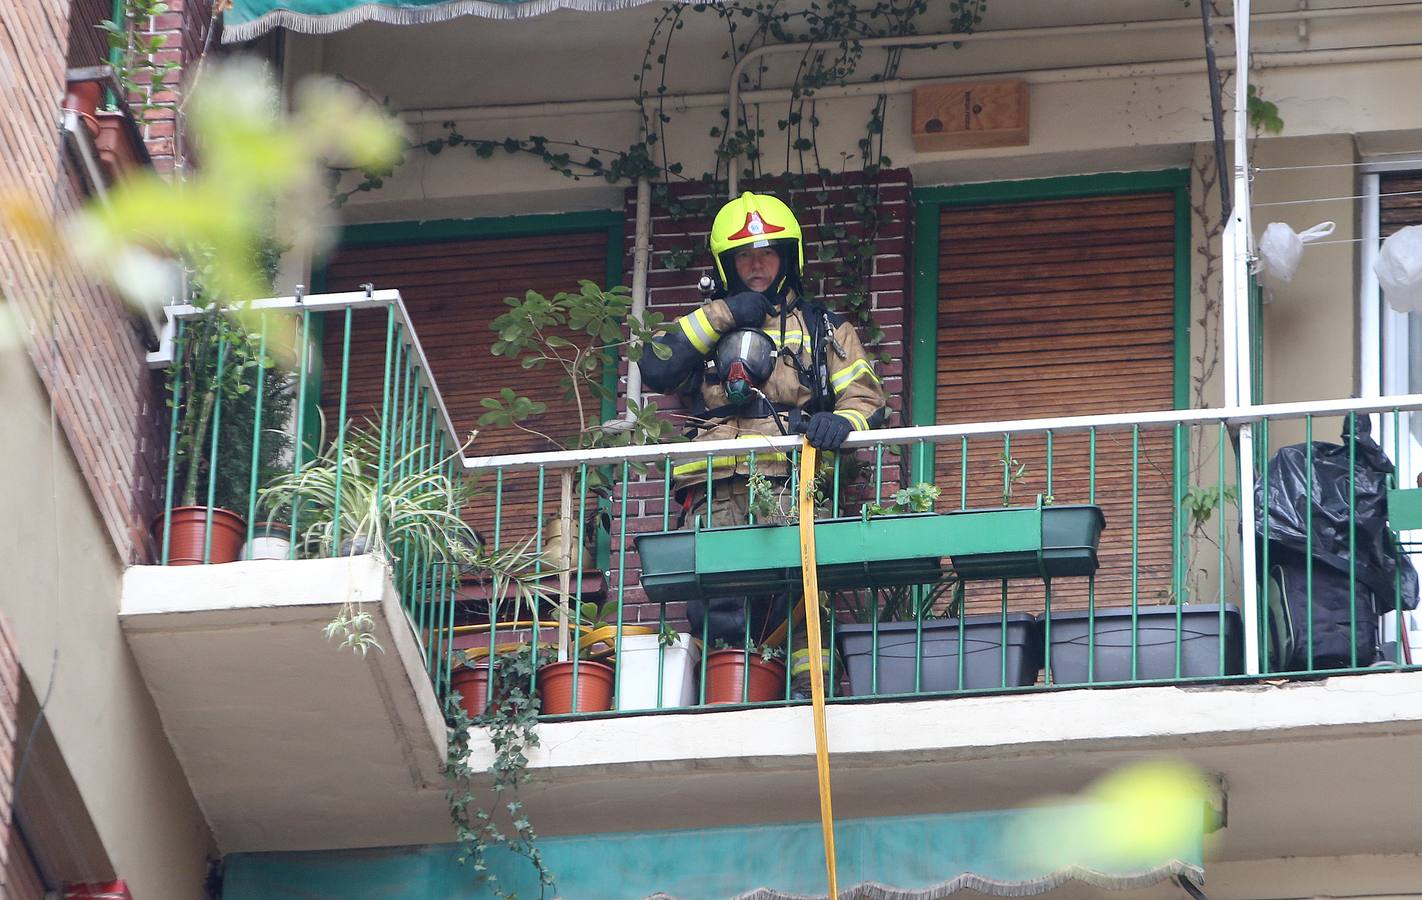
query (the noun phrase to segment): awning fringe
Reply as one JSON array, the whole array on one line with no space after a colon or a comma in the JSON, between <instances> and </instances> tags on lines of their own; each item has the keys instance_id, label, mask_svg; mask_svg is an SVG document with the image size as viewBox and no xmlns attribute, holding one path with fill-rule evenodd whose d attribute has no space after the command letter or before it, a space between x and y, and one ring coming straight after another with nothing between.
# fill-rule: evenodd
<instances>
[{"instance_id":1,"label":"awning fringe","mask_svg":"<svg viewBox=\"0 0 1422 900\"><path fill-rule=\"evenodd\" d=\"M611 12L638 6L655 0L525 0L515 3L502 3L495 0L454 0L446 3L421 7L390 6L377 2L365 3L334 14L315 15L284 9L275 9L249 21L237 23L224 22L222 43L236 43L253 39L274 28L280 27L304 34L331 34L365 22L405 25L433 23L470 15L495 19L527 18L565 9L586 12Z\"/></svg>"},{"instance_id":2,"label":"awning fringe","mask_svg":"<svg viewBox=\"0 0 1422 900\"><path fill-rule=\"evenodd\" d=\"M917 889L900 889L872 882L858 884L840 891L840 900L942 900L960 891L970 890L997 897L1018 897L1039 895L1063 886L1073 881L1108 890L1125 890L1147 887L1174 876L1184 876L1199 886L1204 886L1204 872L1201 866L1176 859L1141 872L1108 874L1075 865L1038 878L1007 882L966 873L939 884ZM732 900L828 900L825 894L789 893L767 888L758 889L738 895ZM672 895L660 893L649 896L646 900L679 900Z\"/></svg>"}]
</instances>

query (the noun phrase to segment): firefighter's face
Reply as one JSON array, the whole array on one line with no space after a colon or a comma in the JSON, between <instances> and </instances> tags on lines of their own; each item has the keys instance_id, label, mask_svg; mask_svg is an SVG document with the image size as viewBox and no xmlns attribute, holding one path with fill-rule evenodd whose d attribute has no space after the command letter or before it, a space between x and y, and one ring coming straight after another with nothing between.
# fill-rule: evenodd
<instances>
[{"instance_id":1,"label":"firefighter's face","mask_svg":"<svg viewBox=\"0 0 1422 900\"><path fill-rule=\"evenodd\" d=\"M774 248L768 247L763 248L743 247L736 251L733 258L736 271L740 279L750 290L764 293L769 291L779 274L780 266L780 255Z\"/></svg>"}]
</instances>

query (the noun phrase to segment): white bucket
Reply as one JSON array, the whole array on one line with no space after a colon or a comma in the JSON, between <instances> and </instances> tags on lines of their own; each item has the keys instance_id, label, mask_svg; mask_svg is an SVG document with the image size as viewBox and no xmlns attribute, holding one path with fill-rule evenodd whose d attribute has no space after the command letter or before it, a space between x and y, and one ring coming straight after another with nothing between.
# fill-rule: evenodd
<instances>
[{"instance_id":1,"label":"white bucket","mask_svg":"<svg viewBox=\"0 0 1422 900\"><path fill-rule=\"evenodd\" d=\"M283 525L259 523L254 530L253 538L243 546L239 558L243 560L285 560L290 557L291 543L289 539L289 529Z\"/></svg>"},{"instance_id":2,"label":"white bucket","mask_svg":"<svg viewBox=\"0 0 1422 900\"><path fill-rule=\"evenodd\" d=\"M658 635L623 635L617 655L617 710L633 710L684 707L694 705L697 696L695 674L700 654L687 633L678 633L674 643L664 648L660 646ZM658 662L660 656L661 663L660 705L658 701Z\"/></svg>"}]
</instances>

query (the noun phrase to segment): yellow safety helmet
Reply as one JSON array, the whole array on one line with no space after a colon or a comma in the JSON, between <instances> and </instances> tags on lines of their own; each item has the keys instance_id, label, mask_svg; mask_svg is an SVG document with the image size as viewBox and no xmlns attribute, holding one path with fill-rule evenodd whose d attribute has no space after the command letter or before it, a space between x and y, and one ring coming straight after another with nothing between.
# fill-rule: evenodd
<instances>
[{"instance_id":1,"label":"yellow safety helmet","mask_svg":"<svg viewBox=\"0 0 1422 900\"><path fill-rule=\"evenodd\" d=\"M801 229L789 207L780 200L770 195L746 192L723 206L714 219L709 238L710 249L721 284L732 294L742 290L733 260L734 252L743 247L774 247L779 253L781 261L781 276L774 286L773 293L783 295L786 285L800 291L800 275L804 268L804 249Z\"/></svg>"}]
</instances>

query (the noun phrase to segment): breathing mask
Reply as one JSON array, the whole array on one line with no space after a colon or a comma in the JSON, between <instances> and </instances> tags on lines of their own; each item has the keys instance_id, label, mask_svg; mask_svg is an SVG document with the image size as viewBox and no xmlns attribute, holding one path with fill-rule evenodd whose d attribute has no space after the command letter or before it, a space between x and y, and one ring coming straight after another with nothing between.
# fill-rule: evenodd
<instances>
[{"instance_id":1,"label":"breathing mask","mask_svg":"<svg viewBox=\"0 0 1422 900\"><path fill-rule=\"evenodd\" d=\"M754 329L738 329L730 332L721 338L715 349L715 366L718 381L726 393L729 403L738 406L744 405L763 395L761 389L772 375L776 359L776 348L770 337L762 331Z\"/></svg>"}]
</instances>

